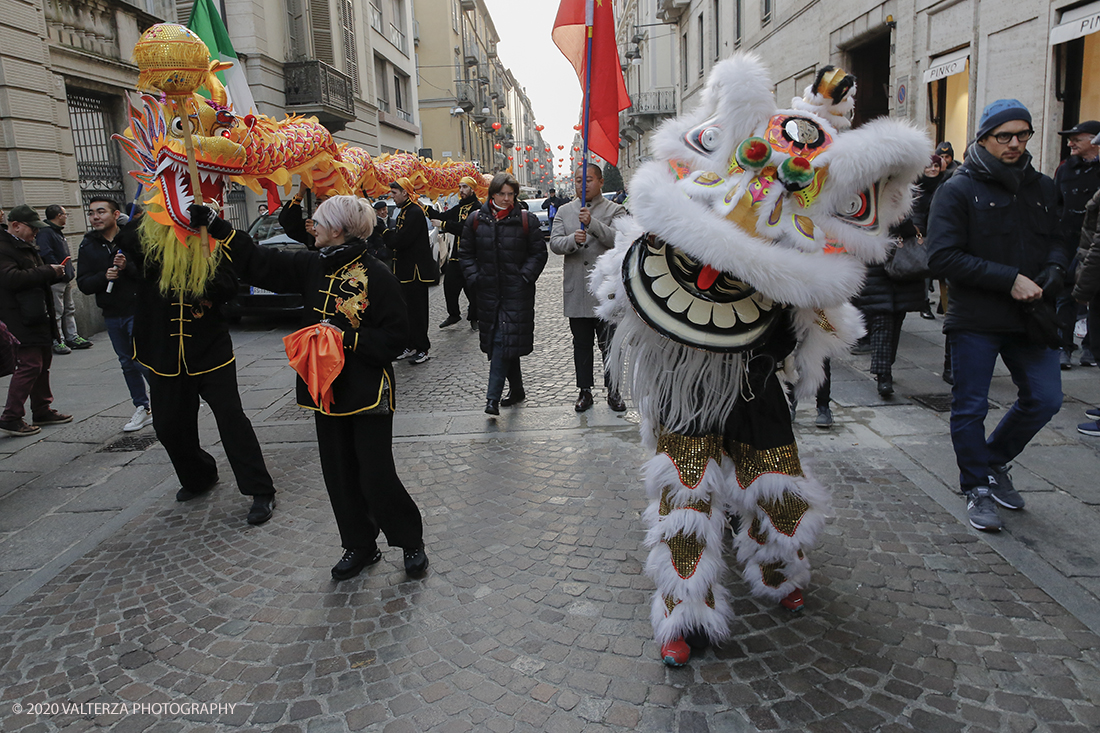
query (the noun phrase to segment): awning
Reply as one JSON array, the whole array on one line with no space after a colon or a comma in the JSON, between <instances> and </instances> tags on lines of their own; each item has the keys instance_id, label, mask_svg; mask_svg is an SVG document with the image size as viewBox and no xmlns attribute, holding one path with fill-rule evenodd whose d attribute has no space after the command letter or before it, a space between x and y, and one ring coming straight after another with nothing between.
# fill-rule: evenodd
<instances>
[{"instance_id":1,"label":"awning","mask_svg":"<svg viewBox=\"0 0 1100 733\"><path fill-rule=\"evenodd\" d=\"M958 51L933 59L932 64L923 74L923 83L929 83L965 71L969 54L969 48L965 48Z\"/></svg>"},{"instance_id":2,"label":"awning","mask_svg":"<svg viewBox=\"0 0 1100 733\"><path fill-rule=\"evenodd\" d=\"M1060 44L1100 31L1100 0L1084 6L1065 11L1062 15L1060 23L1051 30L1049 44L1054 45Z\"/></svg>"}]
</instances>

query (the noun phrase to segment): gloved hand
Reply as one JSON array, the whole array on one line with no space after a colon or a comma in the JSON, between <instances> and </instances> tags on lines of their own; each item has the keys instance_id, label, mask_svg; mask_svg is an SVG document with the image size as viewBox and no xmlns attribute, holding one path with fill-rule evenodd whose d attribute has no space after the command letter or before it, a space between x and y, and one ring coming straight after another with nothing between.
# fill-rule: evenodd
<instances>
[{"instance_id":1,"label":"gloved hand","mask_svg":"<svg viewBox=\"0 0 1100 733\"><path fill-rule=\"evenodd\" d=\"M1060 293L1063 287L1065 276L1065 269L1059 265L1055 264L1051 264L1042 269L1035 278L1034 281L1043 291L1044 297L1054 298Z\"/></svg>"},{"instance_id":2,"label":"gloved hand","mask_svg":"<svg viewBox=\"0 0 1100 733\"><path fill-rule=\"evenodd\" d=\"M188 207L191 226L196 229L206 225L209 234L216 239L221 240L228 238L233 233L233 227L223 219L209 206L198 204L193 204Z\"/></svg>"}]
</instances>

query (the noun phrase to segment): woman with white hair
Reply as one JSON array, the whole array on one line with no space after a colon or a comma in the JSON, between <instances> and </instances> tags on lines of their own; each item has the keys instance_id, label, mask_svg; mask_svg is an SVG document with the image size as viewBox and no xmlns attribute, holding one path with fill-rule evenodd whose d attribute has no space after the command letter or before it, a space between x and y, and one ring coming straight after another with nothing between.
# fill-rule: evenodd
<instances>
[{"instance_id":1,"label":"woman with white hair","mask_svg":"<svg viewBox=\"0 0 1100 733\"><path fill-rule=\"evenodd\" d=\"M390 546L403 547L406 573L416 578L427 570L421 514L397 474L392 453L392 427L395 404L395 382L391 361L403 350L408 334L407 312L397 280L390 270L367 252L366 240L371 234L377 216L368 201L352 196L334 196L324 201L314 213L316 251L283 252L256 246L245 232L235 230L206 207L192 207L192 221L196 226L206 219L210 235L222 241L237 273L248 283L280 293L299 293L303 296L307 323L339 330L344 350L344 365L332 385L332 401L314 399L301 375L297 381L298 405L314 411L321 465L345 553L332 570L334 580L345 580L383 559L376 541L381 530Z\"/></svg>"}]
</instances>

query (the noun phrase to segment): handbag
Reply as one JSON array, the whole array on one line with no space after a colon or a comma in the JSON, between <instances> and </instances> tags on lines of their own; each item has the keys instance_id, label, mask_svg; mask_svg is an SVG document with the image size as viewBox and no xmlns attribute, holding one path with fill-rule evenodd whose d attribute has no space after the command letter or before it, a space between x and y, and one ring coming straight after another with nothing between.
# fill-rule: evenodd
<instances>
[{"instance_id":1,"label":"handbag","mask_svg":"<svg viewBox=\"0 0 1100 733\"><path fill-rule=\"evenodd\" d=\"M885 270L890 278L897 281L918 281L931 277L932 273L929 264L928 251L923 239L920 235L913 237L908 237L897 242L885 264Z\"/></svg>"}]
</instances>

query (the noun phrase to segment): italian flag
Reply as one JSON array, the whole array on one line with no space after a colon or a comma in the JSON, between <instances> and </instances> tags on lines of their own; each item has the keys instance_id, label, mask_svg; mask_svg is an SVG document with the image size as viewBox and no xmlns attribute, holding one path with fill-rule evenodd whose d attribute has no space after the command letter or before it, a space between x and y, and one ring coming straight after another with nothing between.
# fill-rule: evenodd
<instances>
[{"instance_id":1,"label":"italian flag","mask_svg":"<svg viewBox=\"0 0 1100 733\"><path fill-rule=\"evenodd\" d=\"M224 22L212 0L195 0L189 22L188 27L202 39L210 51L212 60L233 63L232 67L217 75L226 88L230 103L238 115L244 115L255 111L255 103L247 83L244 71L237 58Z\"/></svg>"}]
</instances>

